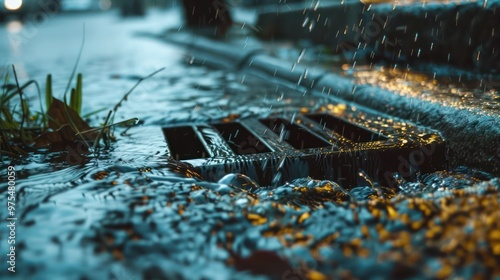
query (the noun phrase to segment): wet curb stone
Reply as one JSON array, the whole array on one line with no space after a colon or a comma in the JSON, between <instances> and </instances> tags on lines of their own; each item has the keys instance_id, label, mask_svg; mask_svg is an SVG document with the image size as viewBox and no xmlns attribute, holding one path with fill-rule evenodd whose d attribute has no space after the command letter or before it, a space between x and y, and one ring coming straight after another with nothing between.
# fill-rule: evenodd
<instances>
[{"instance_id":1,"label":"wet curb stone","mask_svg":"<svg viewBox=\"0 0 500 280\"><path fill-rule=\"evenodd\" d=\"M378 55L390 61L398 61L414 62L423 60L433 63L452 65L466 69L473 69L477 71L498 73L500 69L500 10L500 1L479 1L478 2L450 3L415 3L396 7L386 4L372 5L370 10L363 15L364 22L368 23L376 19L384 19L384 28L379 30L378 35L374 36L367 41L369 45L374 46Z\"/></svg>"},{"instance_id":2,"label":"wet curb stone","mask_svg":"<svg viewBox=\"0 0 500 280\"><path fill-rule=\"evenodd\" d=\"M242 48L241 46L236 46L219 41L209 39L205 37L184 32L177 32L164 35L160 35L160 39L173 44L182 45L186 47L194 53L192 57L192 63L203 64L211 67L238 70L251 58L260 53L264 52L263 48L255 47ZM152 34L144 34L148 36Z\"/></svg>"},{"instance_id":3,"label":"wet curb stone","mask_svg":"<svg viewBox=\"0 0 500 280\"><path fill-rule=\"evenodd\" d=\"M202 36L184 33L174 33L160 36L160 39L172 43L185 46L190 50L192 63L201 64L216 68L221 68L235 70L240 70L244 69L258 76L265 77L274 77L274 78L287 81L288 84L303 87L307 89L313 88L316 82L324 75L324 71L319 69L311 69L304 66L297 62L288 62L269 56L263 48L257 47L253 47L243 48L239 46L221 41L212 40Z\"/></svg>"},{"instance_id":4,"label":"wet curb stone","mask_svg":"<svg viewBox=\"0 0 500 280\"><path fill-rule=\"evenodd\" d=\"M257 25L262 31L256 35L267 39L308 40L317 44L323 44L338 52L359 52L369 54L366 58L370 59L375 57L394 62L412 63L418 61L426 61L431 63L444 64L487 73L499 73L500 69L500 19L500 1L485 1L457 3L417 3L395 6L391 4L381 4L365 5L359 2L346 1L342 3L321 5L314 7L299 5L292 5L262 12L258 17Z\"/></svg>"},{"instance_id":5,"label":"wet curb stone","mask_svg":"<svg viewBox=\"0 0 500 280\"><path fill-rule=\"evenodd\" d=\"M277 59L264 54L257 54L248 59L243 65L245 71L249 71L258 75L262 75L274 77L287 81L297 86L303 87L306 89L312 89L320 78L324 75L324 71L317 69L308 68L295 62L288 62Z\"/></svg>"},{"instance_id":6,"label":"wet curb stone","mask_svg":"<svg viewBox=\"0 0 500 280\"><path fill-rule=\"evenodd\" d=\"M342 3L331 3L323 4L318 1L318 6L291 5L281 6L276 9L270 9L262 11L258 17L256 25L261 31L257 35L266 39L275 39L300 40L307 39L314 43L326 44L338 51L342 50L342 44L345 42L351 42L355 41L358 34L358 29L362 16L368 7L358 1L342 1Z\"/></svg>"},{"instance_id":7,"label":"wet curb stone","mask_svg":"<svg viewBox=\"0 0 500 280\"><path fill-rule=\"evenodd\" d=\"M282 60L266 55L262 49L254 48L244 49L240 46L204 38L186 38L183 34L174 39L169 37L168 42L187 45L192 56L210 66L233 70L240 70L252 73L264 78L271 78L301 87L303 91L320 96L332 96L334 101L338 98L365 106L387 114L438 130L447 141L449 150L448 156L451 167L464 165L500 175L500 145L500 114L496 112L484 112L479 110L449 106L416 98L401 96L397 92L393 92L369 85L356 85L353 80L330 73L318 68L308 68L296 63Z\"/></svg>"}]
</instances>

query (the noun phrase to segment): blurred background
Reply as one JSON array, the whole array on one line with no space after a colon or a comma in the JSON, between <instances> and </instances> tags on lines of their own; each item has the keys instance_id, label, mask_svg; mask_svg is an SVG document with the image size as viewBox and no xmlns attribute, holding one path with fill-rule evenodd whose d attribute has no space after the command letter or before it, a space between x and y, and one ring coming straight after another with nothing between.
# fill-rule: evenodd
<instances>
[{"instance_id":1,"label":"blurred background","mask_svg":"<svg viewBox=\"0 0 500 280\"><path fill-rule=\"evenodd\" d=\"M90 11L106 11L111 9L120 8L124 10L136 8L138 13L141 13L147 7L166 7L172 4L173 0L152 0L148 1L136 0L67 0L2 0L3 4L0 8L0 17L4 20L8 18L20 18L43 10L49 8L53 11L55 9L61 12Z\"/></svg>"},{"instance_id":2,"label":"blurred background","mask_svg":"<svg viewBox=\"0 0 500 280\"><path fill-rule=\"evenodd\" d=\"M4 20L8 18L18 18L42 11L46 8L56 9L61 12L90 11L106 11L112 9L121 9L122 13L132 15L134 14L139 15L144 13L145 9L153 7L158 8L166 8L172 6L175 0L2 0L3 3L0 7L0 19ZM254 6L272 4L281 4L301 2L306 2L303 0L290 0L286 1L264 0L236 0L229 1L231 5L246 6L250 7Z\"/></svg>"}]
</instances>

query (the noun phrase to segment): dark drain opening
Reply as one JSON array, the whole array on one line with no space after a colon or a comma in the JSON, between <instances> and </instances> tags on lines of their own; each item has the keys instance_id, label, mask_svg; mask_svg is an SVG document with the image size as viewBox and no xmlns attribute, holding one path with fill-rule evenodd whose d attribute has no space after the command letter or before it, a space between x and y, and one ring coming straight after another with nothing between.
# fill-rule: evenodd
<instances>
[{"instance_id":1,"label":"dark drain opening","mask_svg":"<svg viewBox=\"0 0 500 280\"><path fill-rule=\"evenodd\" d=\"M233 122L235 123L227 123L215 124L213 125L219 132L234 153L240 155L250 154L265 153L272 151L254 135L247 130L244 126L239 123Z\"/></svg>"},{"instance_id":2,"label":"dark drain opening","mask_svg":"<svg viewBox=\"0 0 500 280\"><path fill-rule=\"evenodd\" d=\"M331 144L319 138L310 132L306 129L296 124L290 122L283 119L277 118L271 118L267 119L262 119L259 121L269 128L278 135L283 136L282 139L288 143L296 149L300 149L319 148L331 146Z\"/></svg>"},{"instance_id":3,"label":"dark drain opening","mask_svg":"<svg viewBox=\"0 0 500 280\"><path fill-rule=\"evenodd\" d=\"M388 138L383 135L379 134L373 132L359 127L353 124L327 114L314 114L310 115L306 115L306 117L318 123L323 127L325 127L335 132L343 137L352 141L360 143L364 142L381 141L388 140Z\"/></svg>"},{"instance_id":4,"label":"dark drain opening","mask_svg":"<svg viewBox=\"0 0 500 280\"><path fill-rule=\"evenodd\" d=\"M163 132L167 141L168 146L170 151L171 157L177 160L184 160L202 158L208 158L208 153L203 144L198 136L191 126L178 126L180 127L163 128Z\"/></svg>"}]
</instances>

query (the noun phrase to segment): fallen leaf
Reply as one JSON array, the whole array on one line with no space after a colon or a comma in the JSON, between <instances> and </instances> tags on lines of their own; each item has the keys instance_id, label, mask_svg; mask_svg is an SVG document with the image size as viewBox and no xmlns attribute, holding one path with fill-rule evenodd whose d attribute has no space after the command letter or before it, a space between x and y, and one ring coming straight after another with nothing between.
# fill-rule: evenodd
<instances>
[{"instance_id":1,"label":"fallen leaf","mask_svg":"<svg viewBox=\"0 0 500 280\"><path fill-rule=\"evenodd\" d=\"M34 139L35 146L40 147L45 147L54 144L59 144L67 142L72 143L78 140L83 140L78 136L76 135L78 131L82 131L91 130L91 127L71 108L61 101L53 97L53 100L47 114L49 119L48 126L53 130L44 133L38 137ZM85 140L94 141L97 137L98 131L91 131L81 135Z\"/></svg>"},{"instance_id":2,"label":"fallen leaf","mask_svg":"<svg viewBox=\"0 0 500 280\"><path fill-rule=\"evenodd\" d=\"M58 143L62 143L63 141L61 134L57 131L50 131L42 134L35 138L34 141L36 147L46 147L52 145L50 144Z\"/></svg>"}]
</instances>

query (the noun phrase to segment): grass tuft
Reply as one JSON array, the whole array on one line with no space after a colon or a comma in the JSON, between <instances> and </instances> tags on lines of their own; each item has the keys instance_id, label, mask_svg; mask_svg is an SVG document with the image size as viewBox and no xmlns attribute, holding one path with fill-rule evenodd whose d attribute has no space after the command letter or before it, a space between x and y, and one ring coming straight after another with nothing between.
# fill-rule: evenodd
<instances>
[{"instance_id":1,"label":"grass tuft","mask_svg":"<svg viewBox=\"0 0 500 280\"><path fill-rule=\"evenodd\" d=\"M38 83L33 79L21 85L17 77L16 69L12 65L12 71L15 83L10 82L9 72L5 73L4 83L0 92L0 156L18 157L27 155L31 151L36 151L39 147L55 146L63 149L72 143L84 142L88 149L97 154L99 150L99 143L103 143L106 148L115 140L112 129L118 126L130 127L136 124L138 119L134 118L119 122L113 123L116 112L140 83L160 72L163 68L152 73L142 78L128 91L124 95L107 115L105 122L99 127L90 127L81 116L83 104L83 76L80 72L76 78L76 86L71 88L69 104L64 93L62 102L54 97L52 81L52 75L47 75L45 89L45 110L41 102L42 95ZM29 102L30 98L26 98L25 89L34 85L40 100L40 111L35 110ZM98 110L86 115L85 117L101 112L103 110Z\"/></svg>"}]
</instances>

